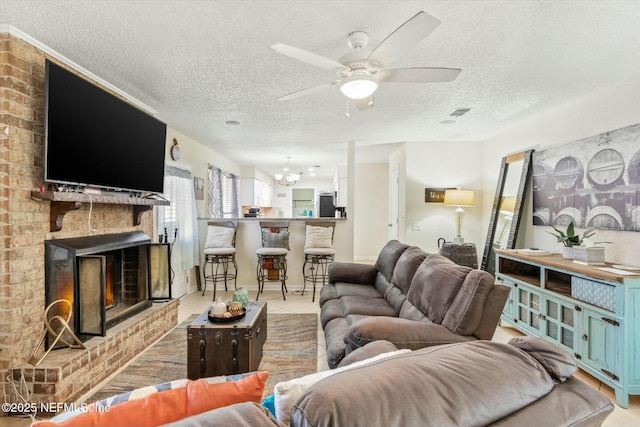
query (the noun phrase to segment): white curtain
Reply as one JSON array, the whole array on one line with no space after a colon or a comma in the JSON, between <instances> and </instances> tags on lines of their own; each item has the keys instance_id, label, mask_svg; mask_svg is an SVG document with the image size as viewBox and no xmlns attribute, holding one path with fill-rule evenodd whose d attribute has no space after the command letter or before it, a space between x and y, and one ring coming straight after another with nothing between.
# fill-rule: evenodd
<instances>
[{"instance_id":1,"label":"white curtain","mask_svg":"<svg viewBox=\"0 0 640 427\"><path fill-rule=\"evenodd\" d=\"M165 197L171 202L170 206L159 206L158 216L159 220L157 229L158 235L165 235L165 229L171 243L175 237L171 255L171 263L173 271L177 272L186 271L199 264L199 248L194 184L190 171L171 165L166 165L165 169L164 192Z\"/></svg>"}]
</instances>

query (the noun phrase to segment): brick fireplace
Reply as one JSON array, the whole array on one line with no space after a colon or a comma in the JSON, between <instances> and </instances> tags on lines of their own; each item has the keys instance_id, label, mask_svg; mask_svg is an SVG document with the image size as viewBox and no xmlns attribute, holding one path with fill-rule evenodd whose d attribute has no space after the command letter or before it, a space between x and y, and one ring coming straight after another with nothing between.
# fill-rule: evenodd
<instances>
[{"instance_id":1,"label":"brick fireplace","mask_svg":"<svg viewBox=\"0 0 640 427\"><path fill-rule=\"evenodd\" d=\"M0 272L0 385L5 400L16 401L10 383L22 378L31 395L30 402L74 402L177 324L178 300L162 303L154 303L152 307L127 319L107 330L105 336L97 336L85 342L87 350L55 349L36 369L27 361L42 337L45 302L45 241L110 234L141 232L152 236L153 225L150 211L141 214L138 226L134 220L131 205L94 203L90 229L87 223L90 207L86 202L65 214L62 229L56 232L50 231L52 202L32 199L31 192L43 187L44 136L44 58L59 62L36 47L12 34L0 33L0 179L0 261L2 265Z\"/></svg>"}]
</instances>

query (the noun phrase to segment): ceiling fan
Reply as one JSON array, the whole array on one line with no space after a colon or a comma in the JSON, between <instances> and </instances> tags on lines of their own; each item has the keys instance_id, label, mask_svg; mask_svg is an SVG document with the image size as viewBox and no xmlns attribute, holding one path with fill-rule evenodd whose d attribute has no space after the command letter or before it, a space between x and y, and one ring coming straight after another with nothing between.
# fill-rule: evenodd
<instances>
[{"instance_id":1,"label":"ceiling fan","mask_svg":"<svg viewBox=\"0 0 640 427\"><path fill-rule=\"evenodd\" d=\"M457 68L423 67L392 69L386 68L435 30L441 21L433 16L421 11L400 26L384 40L371 52L363 50L368 41L368 34L360 31L350 33L347 38L348 45L355 50L336 61L302 49L281 43L268 47L276 52L311 65L336 71L338 79L316 86L290 93L277 98L280 102L307 95L331 86L339 85L341 92L354 101L357 107L362 110L372 107L374 103L373 94L381 83L410 83L443 82L454 80L462 70Z\"/></svg>"}]
</instances>

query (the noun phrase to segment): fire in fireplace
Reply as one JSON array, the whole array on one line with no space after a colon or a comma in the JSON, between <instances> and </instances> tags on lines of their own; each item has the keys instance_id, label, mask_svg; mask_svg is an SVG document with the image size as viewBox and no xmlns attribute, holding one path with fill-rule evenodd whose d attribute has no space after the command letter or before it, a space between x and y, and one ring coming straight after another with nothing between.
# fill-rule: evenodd
<instances>
[{"instance_id":1,"label":"fire in fireplace","mask_svg":"<svg viewBox=\"0 0 640 427\"><path fill-rule=\"evenodd\" d=\"M168 244L152 244L150 237L141 232L132 232L97 236L50 240L45 242L45 293L47 306L56 300L63 299L69 300L73 306L73 314L69 323L76 335L84 342L92 336L104 336L108 328L137 313L151 306L153 300L171 300L170 285L170 252ZM66 318L68 313L55 313L52 309L50 316L61 315ZM60 309L66 305L59 304Z\"/></svg>"}]
</instances>

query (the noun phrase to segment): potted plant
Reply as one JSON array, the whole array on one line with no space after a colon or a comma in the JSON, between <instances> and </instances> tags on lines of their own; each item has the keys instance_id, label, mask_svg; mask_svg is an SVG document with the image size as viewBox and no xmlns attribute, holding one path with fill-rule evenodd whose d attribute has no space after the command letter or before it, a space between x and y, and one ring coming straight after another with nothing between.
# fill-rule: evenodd
<instances>
[{"instance_id":1,"label":"potted plant","mask_svg":"<svg viewBox=\"0 0 640 427\"><path fill-rule=\"evenodd\" d=\"M595 229L588 229L581 235L575 233L574 224L572 220L567 227L566 232L559 230L554 226L552 224L552 227L557 233L548 232L556 237L558 242L563 244L563 256L566 258L573 259L573 247L582 245L584 239L591 237L595 234Z\"/></svg>"}]
</instances>

